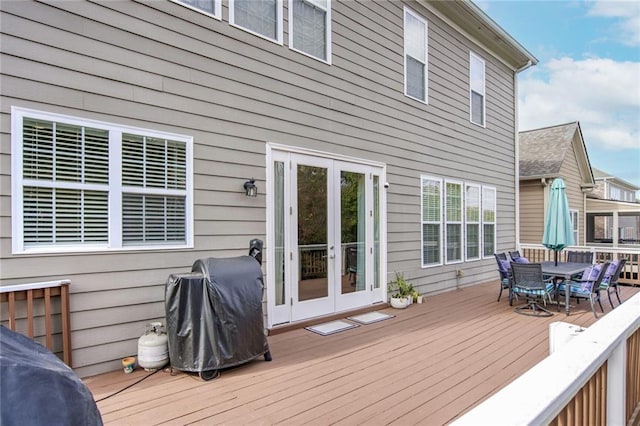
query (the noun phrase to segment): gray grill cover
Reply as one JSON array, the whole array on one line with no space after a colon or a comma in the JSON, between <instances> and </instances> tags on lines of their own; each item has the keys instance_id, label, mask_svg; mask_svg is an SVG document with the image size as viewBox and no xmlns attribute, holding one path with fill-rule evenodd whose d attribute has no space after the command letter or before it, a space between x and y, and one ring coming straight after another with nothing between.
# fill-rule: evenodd
<instances>
[{"instance_id":1,"label":"gray grill cover","mask_svg":"<svg viewBox=\"0 0 640 426\"><path fill-rule=\"evenodd\" d=\"M78 426L102 425L101 416L92 394L72 369L62 362L56 355L34 340L10 330L0 325L0 424L4 426L43 425L80 425Z\"/></svg>"},{"instance_id":2,"label":"gray grill cover","mask_svg":"<svg viewBox=\"0 0 640 426\"><path fill-rule=\"evenodd\" d=\"M193 372L209 371L238 365L249 361L269 351L267 339L264 332L262 307L263 281L260 265L256 259L250 256L242 256L233 258L210 258L197 260L193 265L191 274L171 274L165 287L165 303L170 365L177 370Z\"/></svg>"}]
</instances>

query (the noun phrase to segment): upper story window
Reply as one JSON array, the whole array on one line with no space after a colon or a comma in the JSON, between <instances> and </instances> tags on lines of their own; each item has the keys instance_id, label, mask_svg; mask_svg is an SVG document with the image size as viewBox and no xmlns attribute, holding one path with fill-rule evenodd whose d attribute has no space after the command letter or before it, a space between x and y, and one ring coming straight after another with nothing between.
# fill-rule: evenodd
<instances>
[{"instance_id":1,"label":"upper story window","mask_svg":"<svg viewBox=\"0 0 640 426\"><path fill-rule=\"evenodd\" d=\"M321 60L330 62L331 52L331 15L330 0L289 0L289 27L290 47L296 50Z\"/></svg>"},{"instance_id":2,"label":"upper story window","mask_svg":"<svg viewBox=\"0 0 640 426\"><path fill-rule=\"evenodd\" d=\"M428 102L428 44L427 21L406 7L404 10L404 53L405 85L405 95L416 99L426 103Z\"/></svg>"},{"instance_id":3,"label":"upper story window","mask_svg":"<svg viewBox=\"0 0 640 426\"><path fill-rule=\"evenodd\" d=\"M213 16L219 20L221 16L221 0L172 0L178 3L185 5L190 8Z\"/></svg>"},{"instance_id":4,"label":"upper story window","mask_svg":"<svg viewBox=\"0 0 640 426\"><path fill-rule=\"evenodd\" d=\"M14 107L12 111L12 141L13 165L12 171L13 247L14 252L75 251L157 247L166 248L188 247L192 245L192 139L188 137L23 109Z\"/></svg>"},{"instance_id":5,"label":"upper story window","mask_svg":"<svg viewBox=\"0 0 640 426\"><path fill-rule=\"evenodd\" d=\"M485 126L485 106L486 102L485 97L485 61L481 58L472 52L470 52L470 121L473 123L481 126Z\"/></svg>"},{"instance_id":6,"label":"upper story window","mask_svg":"<svg viewBox=\"0 0 640 426\"><path fill-rule=\"evenodd\" d=\"M229 20L231 24L236 25L253 33L260 36L278 43L282 44L282 29L283 25L282 6L282 0L229 0Z\"/></svg>"}]
</instances>

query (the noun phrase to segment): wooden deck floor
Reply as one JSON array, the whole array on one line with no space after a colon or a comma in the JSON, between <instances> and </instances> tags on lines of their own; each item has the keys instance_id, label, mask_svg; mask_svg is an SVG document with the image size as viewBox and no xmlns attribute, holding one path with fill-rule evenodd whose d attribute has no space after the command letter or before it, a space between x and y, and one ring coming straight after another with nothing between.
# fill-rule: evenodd
<instances>
[{"instance_id":1,"label":"wooden deck floor","mask_svg":"<svg viewBox=\"0 0 640 426\"><path fill-rule=\"evenodd\" d=\"M569 318L562 311L549 318L532 318L514 313L505 296L496 304L498 284L494 282L428 297L425 304L415 304L404 310L382 309L396 317L324 337L301 328L268 337L273 361L265 362L262 357L237 368L223 371L219 378L206 382L193 375L161 371L115 395L109 396L150 373L140 369L125 375L121 370L84 379L97 400L105 424L123 425L190 424L220 425L224 424L347 425L419 424L434 425L446 424L479 403L548 355L548 327L551 322L562 321L589 327L595 320L587 302L583 302L573 308ZM622 287L621 292L624 301L636 293L640 288ZM608 301L603 301L605 312L609 311Z\"/></svg>"}]
</instances>

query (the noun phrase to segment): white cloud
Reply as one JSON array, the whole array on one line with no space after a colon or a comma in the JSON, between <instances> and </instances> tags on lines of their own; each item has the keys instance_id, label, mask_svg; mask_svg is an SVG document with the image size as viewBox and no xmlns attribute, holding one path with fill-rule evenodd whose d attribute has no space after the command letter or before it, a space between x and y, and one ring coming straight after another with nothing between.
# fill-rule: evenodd
<instances>
[{"instance_id":1,"label":"white cloud","mask_svg":"<svg viewBox=\"0 0 640 426\"><path fill-rule=\"evenodd\" d=\"M636 0L595 0L588 11L588 16L593 16L611 18L615 18L619 20L612 28L612 38L624 44L632 46L640 46L640 3Z\"/></svg>"},{"instance_id":2,"label":"white cloud","mask_svg":"<svg viewBox=\"0 0 640 426\"><path fill-rule=\"evenodd\" d=\"M592 58L581 60L563 58L550 61L546 64L541 64L521 76L519 84L519 108L520 130L525 130L572 122L579 121L587 142L614 150L629 148L638 148L640 144L640 62L617 62L610 59Z\"/></svg>"}]
</instances>

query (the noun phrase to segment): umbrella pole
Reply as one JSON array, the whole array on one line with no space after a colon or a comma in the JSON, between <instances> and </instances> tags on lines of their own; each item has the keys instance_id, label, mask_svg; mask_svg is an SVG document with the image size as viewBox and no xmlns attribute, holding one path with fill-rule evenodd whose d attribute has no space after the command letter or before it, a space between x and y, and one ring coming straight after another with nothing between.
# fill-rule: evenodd
<instances>
[{"instance_id":1,"label":"umbrella pole","mask_svg":"<svg viewBox=\"0 0 640 426\"><path fill-rule=\"evenodd\" d=\"M555 262L555 266L559 265L558 264L558 251L554 251Z\"/></svg>"}]
</instances>

